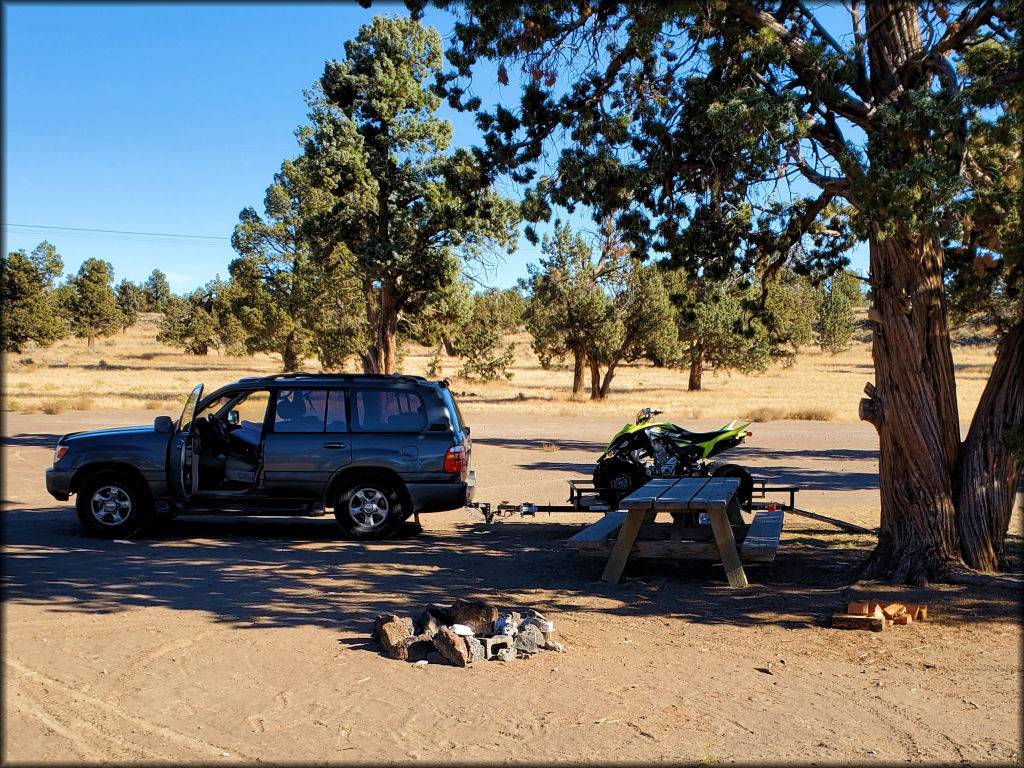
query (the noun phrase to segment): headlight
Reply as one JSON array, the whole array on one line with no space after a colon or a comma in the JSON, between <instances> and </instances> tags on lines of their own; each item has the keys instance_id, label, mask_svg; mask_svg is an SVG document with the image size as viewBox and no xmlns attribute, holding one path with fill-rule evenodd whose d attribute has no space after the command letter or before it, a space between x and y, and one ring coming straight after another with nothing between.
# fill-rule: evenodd
<instances>
[{"instance_id":1,"label":"headlight","mask_svg":"<svg viewBox=\"0 0 1024 768\"><path fill-rule=\"evenodd\" d=\"M54 455L53 464L56 465L63 457L67 453L70 448L66 445L57 445L54 450Z\"/></svg>"}]
</instances>

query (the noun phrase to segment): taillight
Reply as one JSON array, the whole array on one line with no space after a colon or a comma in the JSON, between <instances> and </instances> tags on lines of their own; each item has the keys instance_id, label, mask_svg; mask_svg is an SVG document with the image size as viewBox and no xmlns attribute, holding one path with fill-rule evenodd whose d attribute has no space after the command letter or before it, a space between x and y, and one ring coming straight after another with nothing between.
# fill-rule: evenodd
<instances>
[{"instance_id":1,"label":"taillight","mask_svg":"<svg viewBox=\"0 0 1024 768\"><path fill-rule=\"evenodd\" d=\"M746 431L745 433L746 437L752 437L753 433L750 431Z\"/></svg>"},{"instance_id":2,"label":"taillight","mask_svg":"<svg viewBox=\"0 0 1024 768\"><path fill-rule=\"evenodd\" d=\"M60 460L66 454L69 449L68 445L56 445L54 452L53 464L56 465Z\"/></svg>"},{"instance_id":3,"label":"taillight","mask_svg":"<svg viewBox=\"0 0 1024 768\"><path fill-rule=\"evenodd\" d=\"M457 445L449 448L445 455L444 466L444 471L450 473L460 473L466 469L468 465L468 459L466 447L461 445Z\"/></svg>"}]
</instances>

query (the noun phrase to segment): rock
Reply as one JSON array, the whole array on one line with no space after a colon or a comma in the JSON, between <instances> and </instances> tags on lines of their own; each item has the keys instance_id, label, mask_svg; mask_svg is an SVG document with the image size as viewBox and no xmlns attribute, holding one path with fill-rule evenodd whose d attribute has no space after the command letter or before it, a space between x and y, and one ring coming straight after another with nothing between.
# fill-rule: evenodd
<instances>
[{"instance_id":1,"label":"rock","mask_svg":"<svg viewBox=\"0 0 1024 768\"><path fill-rule=\"evenodd\" d=\"M520 630L527 625L531 625L536 626L545 636L553 631L553 623L545 619L537 617L526 617L520 624Z\"/></svg>"},{"instance_id":2,"label":"rock","mask_svg":"<svg viewBox=\"0 0 1024 768\"><path fill-rule=\"evenodd\" d=\"M449 663L445 657L439 652L436 650L428 654L426 661L430 664L441 664L445 665Z\"/></svg>"},{"instance_id":3,"label":"rock","mask_svg":"<svg viewBox=\"0 0 1024 768\"><path fill-rule=\"evenodd\" d=\"M444 623L440 621L437 617L428 610L424 610L422 614L414 621L414 628L417 634L426 634L432 636Z\"/></svg>"},{"instance_id":4,"label":"rock","mask_svg":"<svg viewBox=\"0 0 1024 768\"><path fill-rule=\"evenodd\" d=\"M433 643L437 650L450 662L458 666L466 666L469 661L469 652L464 639L459 636L446 627L442 627L432 638Z\"/></svg>"},{"instance_id":5,"label":"rock","mask_svg":"<svg viewBox=\"0 0 1024 768\"><path fill-rule=\"evenodd\" d=\"M535 618L543 620L546 620L546 617L539 612L534 609L525 609L522 614L523 619L531 618Z\"/></svg>"},{"instance_id":6,"label":"rock","mask_svg":"<svg viewBox=\"0 0 1024 768\"><path fill-rule=\"evenodd\" d=\"M496 634L503 634L513 636L519 631L519 627L522 619L519 613L515 612L500 614L496 620L494 626L494 630Z\"/></svg>"},{"instance_id":7,"label":"rock","mask_svg":"<svg viewBox=\"0 0 1024 768\"><path fill-rule=\"evenodd\" d=\"M412 620L407 618L401 619L395 617L397 620L385 622L381 625L380 634L380 643L384 651L389 652L391 648L399 644L407 638L413 635Z\"/></svg>"},{"instance_id":8,"label":"rock","mask_svg":"<svg viewBox=\"0 0 1024 768\"><path fill-rule=\"evenodd\" d=\"M504 647L497 651L496 659L500 661L507 662L514 660L516 656L514 648Z\"/></svg>"},{"instance_id":9,"label":"rock","mask_svg":"<svg viewBox=\"0 0 1024 768\"><path fill-rule=\"evenodd\" d=\"M438 604L430 604L426 607L425 611L435 617L441 627L449 625L453 622L450 611L451 607Z\"/></svg>"},{"instance_id":10,"label":"rock","mask_svg":"<svg viewBox=\"0 0 1024 768\"><path fill-rule=\"evenodd\" d=\"M516 651L525 654L533 654L537 652L540 646L544 644L545 640L544 636L536 626L531 624L525 624L521 632L516 635L513 641L513 646Z\"/></svg>"},{"instance_id":11,"label":"rock","mask_svg":"<svg viewBox=\"0 0 1024 768\"><path fill-rule=\"evenodd\" d=\"M465 637L472 636L476 633L469 627L463 624L452 624L449 628L458 635Z\"/></svg>"},{"instance_id":12,"label":"rock","mask_svg":"<svg viewBox=\"0 0 1024 768\"><path fill-rule=\"evenodd\" d=\"M489 634L492 630L494 623L498 616L497 609L490 605L481 601L460 600L454 602L449 612L450 621L446 622L449 626L456 623L466 625L476 634Z\"/></svg>"},{"instance_id":13,"label":"rock","mask_svg":"<svg viewBox=\"0 0 1024 768\"><path fill-rule=\"evenodd\" d=\"M550 639L546 639L544 643L540 647L546 650L550 650L560 652L564 652L564 645L556 641Z\"/></svg>"},{"instance_id":14,"label":"rock","mask_svg":"<svg viewBox=\"0 0 1024 768\"><path fill-rule=\"evenodd\" d=\"M406 638L398 645L394 646L389 653L389 657L414 662L426 659L429 654L435 651L435 647L432 640L432 636L422 634Z\"/></svg>"},{"instance_id":15,"label":"rock","mask_svg":"<svg viewBox=\"0 0 1024 768\"><path fill-rule=\"evenodd\" d=\"M381 642L381 629L384 624L392 622L396 622L401 620L399 616L392 614L379 614L375 620L371 636L373 641L379 643Z\"/></svg>"},{"instance_id":16,"label":"rock","mask_svg":"<svg viewBox=\"0 0 1024 768\"><path fill-rule=\"evenodd\" d=\"M469 655L469 662L483 661L487 659L484 644L473 636L469 636L464 638Z\"/></svg>"}]
</instances>

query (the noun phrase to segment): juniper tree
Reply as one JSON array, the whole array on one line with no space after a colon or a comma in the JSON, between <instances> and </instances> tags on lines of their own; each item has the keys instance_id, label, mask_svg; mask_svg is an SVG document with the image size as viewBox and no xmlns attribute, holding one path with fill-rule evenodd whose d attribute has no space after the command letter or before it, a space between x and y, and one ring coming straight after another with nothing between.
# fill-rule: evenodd
<instances>
[{"instance_id":1,"label":"juniper tree","mask_svg":"<svg viewBox=\"0 0 1024 768\"><path fill-rule=\"evenodd\" d=\"M468 77L483 58L499 61L498 79L508 81L510 67L521 66L527 80L516 106L499 105L480 115L488 169L533 184L533 194L550 201L622 210L617 223L641 254L668 250L695 214L687 200L687 173L715 174L705 158L693 169L686 164L690 139L678 119L694 94L716 114L746 108L751 137L775 146L775 170L764 172L753 201L768 213L757 248L736 250L732 265L756 267L766 279L784 266L798 243L820 248L820 265L842 265L842 238L832 206L849 205L852 231L869 242L874 381L867 386L860 414L879 431L881 518L879 542L863 574L917 583L946 576L961 563L987 571L1003 566L1005 536L1020 469L1001 437L1024 420L1024 318L1016 308L1005 327L996 360L966 440L961 441L944 278L970 270L1002 269L1008 291L1020 290L1020 204L1021 84L1020 1L981 0L953 6L885 1L849 4L845 36L801 2L737 0L686 4L527 2L500 5L439 0L461 16L450 57L457 71L441 83L453 104L476 110L481 102L466 92ZM779 206L774 184L793 177L810 189ZM553 167L538 176L553 138L567 145ZM699 252L686 259L696 272L704 260ZM977 226L994 217L1002 226Z\"/></svg>"},{"instance_id":2,"label":"juniper tree","mask_svg":"<svg viewBox=\"0 0 1024 768\"><path fill-rule=\"evenodd\" d=\"M61 316L55 285L63 271L63 261L53 245L44 240L29 254L22 249L10 253L0 261L0 305L2 309L2 330L3 350L9 352L20 352L29 341L42 346L48 346L67 333L67 324Z\"/></svg>"},{"instance_id":3,"label":"juniper tree","mask_svg":"<svg viewBox=\"0 0 1024 768\"><path fill-rule=\"evenodd\" d=\"M107 261L91 258L82 264L77 274L68 278L61 292L63 308L73 334L77 337L87 339L87 346L93 347L95 338L112 335L122 327L124 320L118 305L112 283L114 276L113 266Z\"/></svg>"},{"instance_id":4,"label":"juniper tree","mask_svg":"<svg viewBox=\"0 0 1024 768\"><path fill-rule=\"evenodd\" d=\"M314 260L303 226L306 220L323 207L325 194L309 182L304 156L284 163L266 192L263 216L250 206L242 211L232 236L232 245L240 256L228 265L232 283L229 301L232 313L245 329L245 345L249 352L260 351L281 354L284 371L298 370L306 357L318 353L326 367L338 367L345 356L358 352L363 329L354 308L360 298L354 284L351 261L344 253L337 258L320 262Z\"/></svg>"},{"instance_id":5,"label":"juniper tree","mask_svg":"<svg viewBox=\"0 0 1024 768\"><path fill-rule=\"evenodd\" d=\"M365 372L395 372L397 332L404 315L417 309L427 296L455 283L460 273L460 258L475 258L494 248L514 246L518 207L492 192L471 152L461 149L447 153L452 137L452 125L434 115L441 102L430 86L442 67L441 39L437 31L409 18L376 17L345 45L345 59L328 61L315 91L310 94L310 134L304 149L317 184L333 196L328 208L309 217L308 227L319 262L330 265L341 249L352 257L365 311L368 338L361 354Z\"/></svg>"}]
</instances>

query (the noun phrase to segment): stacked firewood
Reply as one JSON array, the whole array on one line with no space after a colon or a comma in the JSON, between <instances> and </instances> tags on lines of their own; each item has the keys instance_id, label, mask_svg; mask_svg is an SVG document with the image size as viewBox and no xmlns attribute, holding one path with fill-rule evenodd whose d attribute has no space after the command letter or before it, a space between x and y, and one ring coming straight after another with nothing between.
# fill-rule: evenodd
<instances>
[{"instance_id":1,"label":"stacked firewood","mask_svg":"<svg viewBox=\"0 0 1024 768\"><path fill-rule=\"evenodd\" d=\"M896 602L885 605L871 602L852 602L847 605L847 612L832 615L832 627L846 629L862 629L879 632L892 625L905 625L917 621L927 619L927 606L922 604L900 603Z\"/></svg>"}]
</instances>

